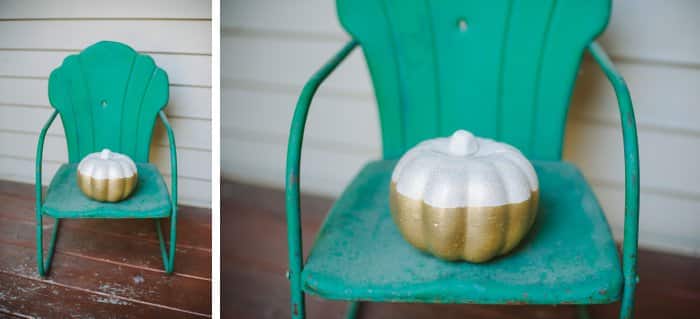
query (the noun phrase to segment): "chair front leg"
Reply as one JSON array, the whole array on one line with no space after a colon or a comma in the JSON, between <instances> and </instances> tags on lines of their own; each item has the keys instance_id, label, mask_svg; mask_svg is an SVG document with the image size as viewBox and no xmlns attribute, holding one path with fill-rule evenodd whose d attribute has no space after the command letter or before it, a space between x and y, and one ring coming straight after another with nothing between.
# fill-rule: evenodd
<instances>
[{"instance_id":1,"label":"chair front leg","mask_svg":"<svg viewBox=\"0 0 700 319\"><path fill-rule=\"evenodd\" d=\"M60 227L60 219L56 218L55 220L53 229L49 246L48 254L45 262L44 263L43 240L43 216L40 212L37 215L36 237L37 245L37 266L38 272L41 277L46 277L50 269L54 254L55 250L55 244L57 240L59 225Z\"/></svg>"},{"instance_id":2,"label":"chair front leg","mask_svg":"<svg viewBox=\"0 0 700 319\"><path fill-rule=\"evenodd\" d=\"M346 315L346 319L353 319L357 318L357 317L361 303L360 301L352 301L348 306L347 312Z\"/></svg>"},{"instance_id":3,"label":"chair front leg","mask_svg":"<svg viewBox=\"0 0 700 319\"><path fill-rule=\"evenodd\" d=\"M165 239L162 233L161 223L161 219L156 219L155 221L157 233L159 240L159 244L163 261L164 269L167 274L172 274L174 267L174 260L176 248L176 216L174 213L169 220L171 225L170 230L169 245L166 249Z\"/></svg>"}]
</instances>

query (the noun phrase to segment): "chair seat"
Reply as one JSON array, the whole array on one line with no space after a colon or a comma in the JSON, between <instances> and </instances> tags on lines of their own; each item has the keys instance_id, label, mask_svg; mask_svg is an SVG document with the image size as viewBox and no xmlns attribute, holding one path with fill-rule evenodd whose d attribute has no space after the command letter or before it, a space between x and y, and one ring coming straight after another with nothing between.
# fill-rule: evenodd
<instances>
[{"instance_id":1,"label":"chair seat","mask_svg":"<svg viewBox=\"0 0 700 319\"><path fill-rule=\"evenodd\" d=\"M138 175L138 182L135 190L127 199L114 203L99 202L86 197L79 188L77 182L77 163L63 164L55 174L49 186L43 208L44 213L56 218L158 218L170 216L170 197L165 183L160 173L154 165L146 163L137 163Z\"/></svg>"},{"instance_id":2,"label":"chair seat","mask_svg":"<svg viewBox=\"0 0 700 319\"><path fill-rule=\"evenodd\" d=\"M390 177L396 161L378 161L367 164L334 205L319 233L302 272L303 289L308 293L329 299L404 302L510 304L609 303L619 299L623 280L618 254L608 224L592 191L577 168L566 162L533 162L540 181L540 207L536 221L529 234L512 253L483 264L444 261L423 253L412 247L401 236L391 217L388 204Z\"/></svg>"}]
</instances>

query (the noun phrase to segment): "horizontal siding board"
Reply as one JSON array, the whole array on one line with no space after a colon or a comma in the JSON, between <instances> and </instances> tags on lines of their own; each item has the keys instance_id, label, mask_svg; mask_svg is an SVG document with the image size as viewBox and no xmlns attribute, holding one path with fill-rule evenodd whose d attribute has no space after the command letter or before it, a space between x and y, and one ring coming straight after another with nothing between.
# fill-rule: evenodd
<instances>
[{"instance_id":1,"label":"horizontal siding board","mask_svg":"<svg viewBox=\"0 0 700 319\"><path fill-rule=\"evenodd\" d=\"M68 20L66 21L0 21L0 39L4 39L0 45L4 49L23 49L78 50L101 40L109 40L127 43L137 51L197 54L211 54L211 21L149 20Z\"/></svg>"},{"instance_id":2,"label":"horizontal siding board","mask_svg":"<svg viewBox=\"0 0 700 319\"><path fill-rule=\"evenodd\" d=\"M211 19L211 2L199 0L122 0L118 1L108 0L71 0L34 2L23 0L3 0L0 12L0 19L59 19L82 18L149 18L186 19Z\"/></svg>"},{"instance_id":3,"label":"horizontal siding board","mask_svg":"<svg viewBox=\"0 0 700 319\"><path fill-rule=\"evenodd\" d=\"M311 75L315 72L342 47L344 41L328 42L298 41L262 38L238 37L226 37L221 40L222 60L221 75L223 79L240 80L250 80L263 83L273 83L293 86L298 92ZM356 49L331 75L323 84L323 88L331 88L369 96L372 92L371 83L362 51Z\"/></svg>"},{"instance_id":4,"label":"horizontal siding board","mask_svg":"<svg viewBox=\"0 0 700 319\"><path fill-rule=\"evenodd\" d=\"M337 143L339 148L347 147L373 150L379 152L381 146L376 104L372 99L359 100L355 99L345 99L319 94L313 101L307 121L306 138L332 144ZM228 129L238 131L246 131L252 134L273 134L281 136L288 134L297 95L288 93L260 92L234 88L232 89L222 89L222 117L228 120L221 124L225 135Z\"/></svg>"},{"instance_id":5,"label":"horizontal siding board","mask_svg":"<svg viewBox=\"0 0 700 319\"><path fill-rule=\"evenodd\" d=\"M222 40L222 65L223 89L234 88L244 88L257 89L261 95L268 91L284 91L297 95L312 73L320 67L340 46L336 43L322 43L310 41L291 41L263 38L232 37ZM694 89L700 86L700 69L685 69L668 66L650 65L623 62L616 64L622 74L628 80L638 122L642 125L667 129L694 132L700 136L700 110L696 107L700 100L700 90ZM584 63L577 82L572 101L572 114L614 123L619 121L616 98L612 89L597 65L590 61ZM324 83L319 93L355 99L373 100L373 90L361 50L356 50Z\"/></svg>"},{"instance_id":6,"label":"horizontal siding board","mask_svg":"<svg viewBox=\"0 0 700 319\"><path fill-rule=\"evenodd\" d=\"M640 244L644 246L669 251L673 251L689 255L700 256L700 238L697 233L700 228L700 200L675 197L642 190L640 197ZM593 188L603 207L617 240L623 240L624 218L624 188L617 186L604 185L593 183Z\"/></svg>"},{"instance_id":7,"label":"horizontal siding board","mask_svg":"<svg viewBox=\"0 0 700 319\"><path fill-rule=\"evenodd\" d=\"M50 116L52 109L41 107L28 107L5 105L0 105L0 130L38 134L46 121ZM172 117L168 119L173 129L177 146L196 149L211 150L211 121ZM162 145L167 145L167 136L161 122L157 120L154 135L155 141ZM49 131L49 135L54 135L63 136L63 131L60 118L58 118L51 127Z\"/></svg>"},{"instance_id":8,"label":"horizontal siding board","mask_svg":"<svg viewBox=\"0 0 700 319\"><path fill-rule=\"evenodd\" d=\"M51 107L48 99L48 80L40 79L28 79L6 78L0 77L0 105L13 106L23 105L37 107L42 107L48 110ZM211 119L211 89L198 87L183 87L171 86L170 91L170 98L167 106L165 110L168 115L174 116L207 119Z\"/></svg>"},{"instance_id":9,"label":"horizontal siding board","mask_svg":"<svg viewBox=\"0 0 700 319\"><path fill-rule=\"evenodd\" d=\"M601 38L602 45L614 56L627 58L648 60L655 62L688 63L696 66L700 65L700 38L696 35L700 27L700 20L696 17L700 9L700 1L692 0L676 0L672 1L658 0L617 0L613 2L611 22ZM277 34L277 40L282 40L295 32L298 38L306 37L310 40L347 37L346 33L339 25L334 1L313 0L299 1L286 5L275 0L261 0L257 1L223 1L222 6L222 24L224 35L247 30L261 31L268 35Z\"/></svg>"},{"instance_id":10,"label":"horizontal siding board","mask_svg":"<svg viewBox=\"0 0 700 319\"><path fill-rule=\"evenodd\" d=\"M700 28L700 20L696 17L700 9L700 1L692 0L646 0L642 1L634 0L618 0L613 2L612 18L606 32L601 36L601 43L612 54L618 57L649 60L653 62L661 62L700 65L700 37L696 34Z\"/></svg>"},{"instance_id":11,"label":"horizontal siding board","mask_svg":"<svg viewBox=\"0 0 700 319\"><path fill-rule=\"evenodd\" d=\"M222 1L221 8L221 24L224 29L234 28L266 30L281 33L290 32L307 33L340 34L344 33L338 22L335 6L335 1L316 0L302 1L297 1L293 4L272 0L261 0L257 1Z\"/></svg>"},{"instance_id":12,"label":"horizontal siding board","mask_svg":"<svg viewBox=\"0 0 700 319\"><path fill-rule=\"evenodd\" d=\"M615 64L628 83L634 107L637 123L644 128L648 127L683 132L691 132L700 135L700 111L697 107L700 101L700 69L671 67L665 66L620 62ZM583 66L577 81L574 93L571 113L575 116L613 123L619 126L619 111L614 90L598 66L591 61L587 61Z\"/></svg>"},{"instance_id":13,"label":"horizontal siding board","mask_svg":"<svg viewBox=\"0 0 700 319\"><path fill-rule=\"evenodd\" d=\"M79 51L66 52L21 50L17 51L13 50L5 51L0 47L0 76L5 77L27 77L47 79L53 69L59 67L65 57ZM211 56L203 55L161 54L148 54L155 59L156 64L167 72L171 84L180 85L205 86L211 86Z\"/></svg>"},{"instance_id":14,"label":"horizontal siding board","mask_svg":"<svg viewBox=\"0 0 700 319\"><path fill-rule=\"evenodd\" d=\"M354 152L360 151L379 152L381 147L376 109L371 101L362 102L335 97L319 96L312 106L307 123L306 139L331 150ZM641 182L644 187L664 189L673 192L692 192L700 197L700 193L695 186L700 177L700 171L691 169L700 159L700 150L692 145L700 145L700 137L645 130L640 130L639 137L642 146L640 151L643 174ZM223 134L227 136L245 134L254 138L258 136L272 136L277 141L286 141L296 96L288 93L254 92L237 89L223 89L222 115L224 119ZM610 125L573 117L566 129L565 158L581 166L585 174L592 178L618 183L624 183L624 168L621 139L621 130L616 121ZM681 157L660 154L685 154ZM615 111L616 105L605 102ZM643 145L656 145L652 149Z\"/></svg>"},{"instance_id":15,"label":"horizontal siding board","mask_svg":"<svg viewBox=\"0 0 700 319\"><path fill-rule=\"evenodd\" d=\"M170 98L165 111L169 116L173 116L197 119L212 119L211 108L212 94L211 88L185 87L170 87Z\"/></svg>"},{"instance_id":16,"label":"horizontal siding board","mask_svg":"<svg viewBox=\"0 0 700 319\"><path fill-rule=\"evenodd\" d=\"M201 180L185 178L180 178L178 181L178 203L182 205L187 205L205 207L211 207L211 182ZM171 180L169 176L164 176L164 178L169 190L171 189Z\"/></svg>"},{"instance_id":17,"label":"horizontal siding board","mask_svg":"<svg viewBox=\"0 0 700 319\"><path fill-rule=\"evenodd\" d=\"M233 137L222 137L222 160L222 177L276 187L283 187L286 147L286 143L277 143L270 141L249 140ZM369 159L377 159L379 155L336 152L307 145L303 148L301 163L301 190L331 196L337 196L344 188L350 180Z\"/></svg>"},{"instance_id":18,"label":"horizontal siding board","mask_svg":"<svg viewBox=\"0 0 700 319\"><path fill-rule=\"evenodd\" d=\"M643 188L658 189L667 192L674 192L694 196L700 199L700 191L697 186L697 182L700 178L700 171L694 168L700 161L700 140L696 137L641 130L638 134L640 146L640 183ZM620 184L624 183L624 162L621 129L616 127L591 123L582 123L574 121L567 127L564 158L579 165L586 176L592 179Z\"/></svg>"}]
</instances>

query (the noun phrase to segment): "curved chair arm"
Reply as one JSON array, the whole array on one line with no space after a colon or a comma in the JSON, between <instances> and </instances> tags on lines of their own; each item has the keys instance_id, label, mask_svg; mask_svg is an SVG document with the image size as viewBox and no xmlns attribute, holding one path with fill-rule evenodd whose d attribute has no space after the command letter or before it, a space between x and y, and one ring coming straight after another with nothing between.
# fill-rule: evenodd
<instances>
[{"instance_id":1,"label":"curved chair arm","mask_svg":"<svg viewBox=\"0 0 700 319\"><path fill-rule=\"evenodd\" d=\"M589 50L611 83L615 91L619 106L624 144L625 174L625 217L623 247L623 263L624 287L620 318L631 318L634 304L634 294L638 278L636 273L637 263L638 235L639 205L639 160L636 124L632 103L628 88L623 78L615 68L612 62L602 48L594 41L589 46Z\"/></svg>"},{"instance_id":2,"label":"curved chair arm","mask_svg":"<svg viewBox=\"0 0 700 319\"><path fill-rule=\"evenodd\" d=\"M291 302L292 318L304 318L304 298L301 292L301 275L303 254L301 233L300 212L299 176L301 151L306 120L311 101L318 88L327 77L348 55L359 44L353 40L346 44L339 52L317 71L305 85L298 100L291 125L288 146L286 164L286 208L288 235L289 265L288 277L292 288Z\"/></svg>"},{"instance_id":3,"label":"curved chair arm","mask_svg":"<svg viewBox=\"0 0 700 319\"><path fill-rule=\"evenodd\" d=\"M46 134L49 128L52 124L58 114L58 110L54 110L50 117L44 125L41 130L38 141L36 157L35 170L35 176L36 206L37 208L36 213L38 217L41 215L42 197L42 170L43 148Z\"/></svg>"},{"instance_id":4,"label":"curved chair arm","mask_svg":"<svg viewBox=\"0 0 700 319\"><path fill-rule=\"evenodd\" d=\"M170 153L171 175L171 188L172 210L172 214L174 215L176 211L177 207L177 161L176 148L174 136L172 129L166 116L164 112L160 111L158 115L162 122L167 132L169 144Z\"/></svg>"}]
</instances>

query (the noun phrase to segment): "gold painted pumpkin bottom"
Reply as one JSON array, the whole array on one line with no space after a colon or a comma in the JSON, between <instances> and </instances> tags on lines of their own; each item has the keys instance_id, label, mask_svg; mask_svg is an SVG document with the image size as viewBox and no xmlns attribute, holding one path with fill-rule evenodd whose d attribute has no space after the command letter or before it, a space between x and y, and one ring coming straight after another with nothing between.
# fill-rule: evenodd
<instances>
[{"instance_id":1,"label":"gold painted pumpkin bottom","mask_svg":"<svg viewBox=\"0 0 700 319\"><path fill-rule=\"evenodd\" d=\"M405 239L412 245L422 251L447 260L464 260L476 263L485 262L497 256L506 254L516 247L529 230L534 222L537 213L538 197L538 191L532 192L530 198L523 202L490 207L470 207L444 208L434 207L420 200L411 199L397 192L395 183L392 181L390 189L390 207L393 219Z\"/></svg>"},{"instance_id":2,"label":"gold painted pumpkin bottom","mask_svg":"<svg viewBox=\"0 0 700 319\"><path fill-rule=\"evenodd\" d=\"M104 179L96 179L90 176L84 175L78 171L77 176L77 180L79 187L84 194L88 197L95 200L105 202L117 202L125 199L134 191L138 178L138 173L126 178Z\"/></svg>"}]
</instances>

